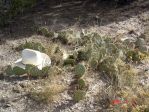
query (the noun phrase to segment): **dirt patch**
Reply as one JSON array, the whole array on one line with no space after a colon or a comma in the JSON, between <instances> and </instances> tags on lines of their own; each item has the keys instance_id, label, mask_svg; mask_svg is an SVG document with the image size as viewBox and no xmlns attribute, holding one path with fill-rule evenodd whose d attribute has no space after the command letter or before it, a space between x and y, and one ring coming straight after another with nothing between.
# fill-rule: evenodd
<instances>
[{"instance_id":1,"label":"dirt patch","mask_svg":"<svg viewBox=\"0 0 149 112\"><path fill-rule=\"evenodd\" d=\"M19 52L14 49L19 45L28 41L40 42L45 46L50 46L49 43L51 43L51 39L42 36L36 35L36 29L42 26L46 26L50 31L71 30L78 32L79 37L82 32L96 32L103 36L109 36L115 38L124 38L126 37L131 38L135 38L139 36L145 32L147 28L149 20L149 10L148 12L149 5L149 1L143 0L139 2L134 2L132 5L126 6L122 8L110 9L100 8L89 10L82 7L81 2L70 2L62 4L56 5L48 7L47 5L39 6L42 7L30 14L27 14L16 21L8 27L4 29L0 32L0 73L3 73L3 71L6 66L11 64L19 58L21 57ZM99 110L104 110L103 107L98 105L99 103L95 96L99 94L100 90L101 90L105 87L105 83L98 77L98 74L91 74L85 78L85 80L89 86L86 95L86 99L78 103L73 103L72 99L68 93L68 89L60 94L61 100L57 101L50 105L46 106L41 104L37 104L33 101L28 98L27 94L24 90L20 85L35 85L41 81L39 80L26 80L28 79L19 80L18 78L14 78L15 80L11 79L11 80L4 77L0 81L0 110L3 112L36 112L34 111L40 112L42 111L47 112L50 110L54 112L60 112L58 111L67 112L71 112L75 111L80 112L95 112ZM56 82L60 84L65 82L68 86L73 81L72 74L69 73L60 78L62 79ZM64 46L64 48L68 49L72 49L74 48L68 45Z\"/></svg>"}]
</instances>

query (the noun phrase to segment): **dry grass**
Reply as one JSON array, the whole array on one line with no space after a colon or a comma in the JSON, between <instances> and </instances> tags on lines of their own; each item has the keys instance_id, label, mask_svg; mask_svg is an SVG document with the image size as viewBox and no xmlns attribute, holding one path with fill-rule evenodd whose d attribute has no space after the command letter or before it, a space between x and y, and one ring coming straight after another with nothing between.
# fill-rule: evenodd
<instances>
[{"instance_id":1,"label":"dry grass","mask_svg":"<svg viewBox=\"0 0 149 112\"><path fill-rule=\"evenodd\" d=\"M65 89L65 87L61 85L53 84L52 84L49 86L42 87L42 90L38 91L38 90L31 91L30 93L30 97L34 100L40 103L43 103L48 104L53 102L54 101L58 100L58 94L64 91Z\"/></svg>"},{"instance_id":2,"label":"dry grass","mask_svg":"<svg viewBox=\"0 0 149 112\"><path fill-rule=\"evenodd\" d=\"M131 88L123 88L121 91L117 92L117 95L126 100L128 102L126 103L125 104L125 110L133 112L148 112L149 110L149 101L148 103L149 98L148 93L149 95L149 91L142 88L143 87L137 86L139 87ZM114 106L114 109L118 111L119 109L118 107L117 110ZM123 106L122 104L120 107Z\"/></svg>"}]
</instances>

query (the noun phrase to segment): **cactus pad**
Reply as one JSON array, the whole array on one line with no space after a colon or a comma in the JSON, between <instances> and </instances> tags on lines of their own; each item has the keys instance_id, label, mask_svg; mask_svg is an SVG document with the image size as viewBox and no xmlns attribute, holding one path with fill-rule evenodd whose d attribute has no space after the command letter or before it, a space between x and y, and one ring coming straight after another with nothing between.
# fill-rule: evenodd
<instances>
[{"instance_id":1,"label":"cactus pad","mask_svg":"<svg viewBox=\"0 0 149 112\"><path fill-rule=\"evenodd\" d=\"M75 71L76 77L80 78L81 77L85 74L86 69L84 65L80 64L78 64L77 66L76 64Z\"/></svg>"}]
</instances>

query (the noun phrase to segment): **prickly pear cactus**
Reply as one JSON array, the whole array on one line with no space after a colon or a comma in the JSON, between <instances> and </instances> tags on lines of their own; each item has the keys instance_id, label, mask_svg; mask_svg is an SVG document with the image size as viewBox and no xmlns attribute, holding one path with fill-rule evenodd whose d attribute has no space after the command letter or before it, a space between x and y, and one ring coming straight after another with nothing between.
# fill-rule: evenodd
<instances>
[{"instance_id":1,"label":"prickly pear cactus","mask_svg":"<svg viewBox=\"0 0 149 112\"><path fill-rule=\"evenodd\" d=\"M97 59L91 59L90 61L90 65L93 70L97 69L98 64L99 64Z\"/></svg>"},{"instance_id":2,"label":"prickly pear cactus","mask_svg":"<svg viewBox=\"0 0 149 112\"><path fill-rule=\"evenodd\" d=\"M78 83L78 89L83 90L84 89L86 85L84 80L83 79L79 79L77 83Z\"/></svg>"},{"instance_id":3,"label":"prickly pear cactus","mask_svg":"<svg viewBox=\"0 0 149 112\"><path fill-rule=\"evenodd\" d=\"M142 38L138 38L135 43L136 47L140 47L146 44L145 40Z\"/></svg>"},{"instance_id":4,"label":"prickly pear cactus","mask_svg":"<svg viewBox=\"0 0 149 112\"><path fill-rule=\"evenodd\" d=\"M5 71L6 75L14 75L12 67L10 65L8 66L7 67Z\"/></svg>"},{"instance_id":5,"label":"prickly pear cactus","mask_svg":"<svg viewBox=\"0 0 149 112\"><path fill-rule=\"evenodd\" d=\"M41 75L44 76L48 76L49 74L49 67L44 67L41 71Z\"/></svg>"},{"instance_id":6,"label":"prickly pear cactus","mask_svg":"<svg viewBox=\"0 0 149 112\"><path fill-rule=\"evenodd\" d=\"M63 44L67 44L68 43L68 39L67 34L66 32L58 32L58 38Z\"/></svg>"},{"instance_id":7,"label":"prickly pear cactus","mask_svg":"<svg viewBox=\"0 0 149 112\"><path fill-rule=\"evenodd\" d=\"M75 63L75 60L73 59L67 59L65 60L64 61L64 65L63 63L64 67L66 65L72 65L72 67Z\"/></svg>"},{"instance_id":8,"label":"prickly pear cactus","mask_svg":"<svg viewBox=\"0 0 149 112\"><path fill-rule=\"evenodd\" d=\"M81 90L76 90L74 93L73 98L75 102L79 102L79 101L84 99L85 96L85 92Z\"/></svg>"},{"instance_id":9,"label":"prickly pear cactus","mask_svg":"<svg viewBox=\"0 0 149 112\"><path fill-rule=\"evenodd\" d=\"M40 51L41 52L45 52L45 48L43 47L41 43L29 42L24 43L26 44L22 44L15 49L19 51L26 49L26 48Z\"/></svg>"},{"instance_id":10,"label":"prickly pear cactus","mask_svg":"<svg viewBox=\"0 0 149 112\"><path fill-rule=\"evenodd\" d=\"M28 75L33 77L37 77L41 76L41 72L42 73L36 66L32 65L26 65L26 71Z\"/></svg>"},{"instance_id":11,"label":"prickly pear cactus","mask_svg":"<svg viewBox=\"0 0 149 112\"><path fill-rule=\"evenodd\" d=\"M79 51L78 52L77 60L80 61L88 61L90 57L91 53L91 50L88 50L86 51L81 50Z\"/></svg>"},{"instance_id":12,"label":"prickly pear cactus","mask_svg":"<svg viewBox=\"0 0 149 112\"><path fill-rule=\"evenodd\" d=\"M48 28L44 27L40 27L38 30L38 34L43 35L46 37L53 37L54 35L54 33L49 31Z\"/></svg>"},{"instance_id":13,"label":"prickly pear cactus","mask_svg":"<svg viewBox=\"0 0 149 112\"><path fill-rule=\"evenodd\" d=\"M81 78L85 73L86 69L84 65L80 64L76 65L75 69L75 73L77 78Z\"/></svg>"},{"instance_id":14,"label":"prickly pear cactus","mask_svg":"<svg viewBox=\"0 0 149 112\"><path fill-rule=\"evenodd\" d=\"M19 67L14 67L13 69L13 73L16 75L22 75L26 73L27 72L23 69Z\"/></svg>"}]
</instances>

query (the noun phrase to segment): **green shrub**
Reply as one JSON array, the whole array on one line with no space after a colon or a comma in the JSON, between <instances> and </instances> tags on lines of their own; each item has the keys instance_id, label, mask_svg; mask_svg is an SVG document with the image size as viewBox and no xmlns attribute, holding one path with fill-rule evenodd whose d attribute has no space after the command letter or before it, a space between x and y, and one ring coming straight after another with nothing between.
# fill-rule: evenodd
<instances>
[{"instance_id":1,"label":"green shrub","mask_svg":"<svg viewBox=\"0 0 149 112\"><path fill-rule=\"evenodd\" d=\"M85 73L86 69L84 65L80 64L79 64L75 66L75 73L77 78L81 78Z\"/></svg>"},{"instance_id":2,"label":"green shrub","mask_svg":"<svg viewBox=\"0 0 149 112\"><path fill-rule=\"evenodd\" d=\"M13 73L16 75L22 75L26 73L26 71L25 70L21 68L16 66L16 67L13 68Z\"/></svg>"},{"instance_id":3,"label":"green shrub","mask_svg":"<svg viewBox=\"0 0 149 112\"><path fill-rule=\"evenodd\" d=\"M29 42L24 43L26 44L22 44L15 49L18 50L18 51L26 49L26 48L40 51L41 52L45 52L45 48L43 47L41 43Z\"/></svg>"},{"instance_id":4,"label":"green shrub","mask_svg":"<svg viewBox=\"0 0 149 112\"><path fill-rule=\"evenodd\" d=\"M85 81L83 79L79 79L77 82L78 86L78 89L83 90L84 89L86 85L85 86Z\"/></svg>"},{"instance_id":5,"label":"green shrub","mask_svg":"<svg viewBox=\"0 0 149 112\"><path fill-rule=\"evenodd\" d=\"M74 91L74 93L73 98L75 102L79 102L79 101L84 99L85 95L85 92L81 90L78 90Z\"/></svg>"}]
</instances>

